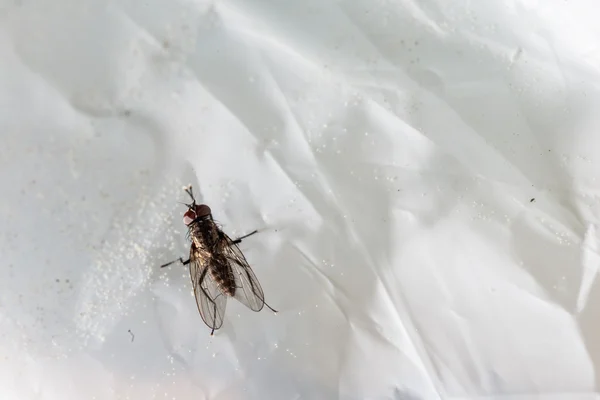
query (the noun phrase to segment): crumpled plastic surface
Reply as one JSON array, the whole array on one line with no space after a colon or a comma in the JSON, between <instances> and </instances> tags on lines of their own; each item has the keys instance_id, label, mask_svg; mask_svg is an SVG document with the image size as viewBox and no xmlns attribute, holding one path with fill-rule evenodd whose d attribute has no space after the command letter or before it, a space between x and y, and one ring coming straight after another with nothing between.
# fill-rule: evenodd
<instances>
[{"instance_id":1,"label":"crumpled plastic surface","mask_svg":"<svg viewBox=\"0 0 600 400\"><path fill-rule=\"evenodd\" d=\"M0 399L22 399L597 399L600 358L600 292L597 286L600 148L598 10L594 2L466 1L268 1L258 0L113 2L92 0L22 1L0 3L0 235L1 273L0 286ZM266 292L266 301L280 312L252 312L233 300L229 302L224 325L212 338L197 312L187 268L176 265L160 270L159 265L187 254L182 186L191 183L230 237L260 230L240 244Z\"/></svg>"}]
</instances>

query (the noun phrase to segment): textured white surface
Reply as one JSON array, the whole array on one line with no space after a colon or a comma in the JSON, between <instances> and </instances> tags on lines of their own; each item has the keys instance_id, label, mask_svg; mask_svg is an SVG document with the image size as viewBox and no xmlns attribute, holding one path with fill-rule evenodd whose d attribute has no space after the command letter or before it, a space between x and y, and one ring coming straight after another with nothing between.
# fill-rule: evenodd
<instances>
[{"instance_id":1,"label":"textured white surface","mask_svg":"<svg viewBox=\"0 0 600 400\"><path fill-rule=\"evenodd\" d=\"M82 0L44 2L0 1L0 339L0 399L530 399L595 399L600 362L600 292L598 287L600 135L599 9L594 1L283 1L104 1ZM186 267L159 270L158 265L186 254L181 185L192 183L231 237L259 228L260 232L241 244L262 283L268 302L281 313L254 313L230 301L224 326L212 339L197 313Z\"/></svg>"}]
</instances>

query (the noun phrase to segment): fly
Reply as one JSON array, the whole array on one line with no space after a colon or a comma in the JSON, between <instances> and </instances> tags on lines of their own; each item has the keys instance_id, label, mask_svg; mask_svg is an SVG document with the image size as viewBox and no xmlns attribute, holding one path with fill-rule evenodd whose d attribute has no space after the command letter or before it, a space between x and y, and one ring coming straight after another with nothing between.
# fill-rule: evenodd
<instances>
[{"instance_id":1,"label":"fly","mask_svg":"<svg viewBox=\"0 0 600 400\"><path fill-rule=\"evenodd\" d=\"M263 291L257 278L238 246L243 239L255 234L256 230L237 239L233 240L223 232L213 219L211 209L205 204L196 204L191 185L183 188L192 200L192 204L185 204L188 208L183 217L183 221L188 229L188 236L191 240L191 246L188 260L184 261L182 257L161 266L161 269L178 261L185 265L189 264L191 280L198 309L205 324L212 329L211 335L222 326L228 297L233 297L253 311L260 312L265 305L274 312L278 312L265 302Z\"/></svg>"}]
</instances>

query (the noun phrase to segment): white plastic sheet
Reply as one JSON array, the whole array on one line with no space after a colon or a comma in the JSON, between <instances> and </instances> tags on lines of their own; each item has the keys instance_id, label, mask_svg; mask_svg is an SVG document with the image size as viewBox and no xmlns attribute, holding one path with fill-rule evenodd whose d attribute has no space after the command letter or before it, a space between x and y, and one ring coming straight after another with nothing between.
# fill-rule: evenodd
<instances>
[{"instance_id":1,"label":"white plastic sheet","mask_svg":"<svg viewBox=\"0 0 600 400\"><path fill-rule=\"evenodd\" d=\"M0 399L597 399L600 297L597 284L600 148L598 25L600 10L592 1L284 1L280 0L164 1L14 1L0 2L0 256ZM230 236L260 229L241 246L261 281L268 302L280 311L255 313L230 300L224 327L213 338L197 313L186 267L176 266L161 270L158 265L187 254L182 185L191 183Z\"/></svg>"}]
</instances>

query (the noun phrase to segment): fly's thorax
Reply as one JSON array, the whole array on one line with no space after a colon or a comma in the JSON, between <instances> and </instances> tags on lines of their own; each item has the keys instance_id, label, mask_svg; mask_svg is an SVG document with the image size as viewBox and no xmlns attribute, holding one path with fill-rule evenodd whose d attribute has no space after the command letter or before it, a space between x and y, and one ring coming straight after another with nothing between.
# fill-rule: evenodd
<instances>
[{"instance_id":1,"label":"fly's thorax","mask_svg":"<svg viewBox=\"0 0 600 400\"><path fill-rule=\"evenodd\" d=\"M211 220L206 220L202 219L196 221L188 226L189 231L189 235L192 240L197 247L200 248L210 249L214 248L219 239L218 228L215 223Z\"/></svg>"}]
</instances>

